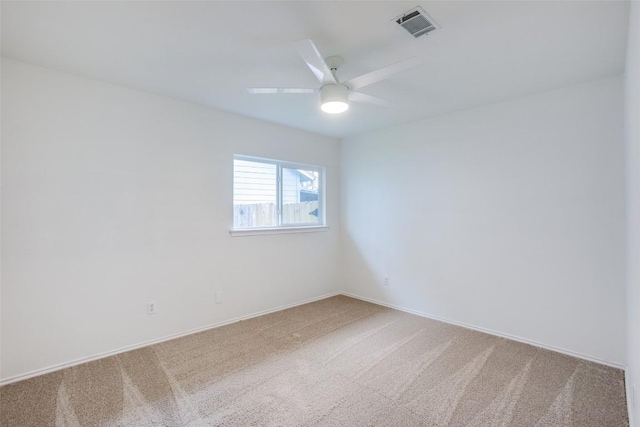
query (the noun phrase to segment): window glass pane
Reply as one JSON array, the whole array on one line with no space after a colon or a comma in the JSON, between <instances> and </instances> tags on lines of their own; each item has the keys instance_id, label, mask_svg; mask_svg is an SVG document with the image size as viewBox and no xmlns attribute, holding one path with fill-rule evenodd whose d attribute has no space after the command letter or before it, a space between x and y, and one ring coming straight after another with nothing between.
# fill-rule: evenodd
<instances>
[{"instance_id":1,"label":"window glass pane","mask_svg":"<svg viewBox=\"0 0 640 427\"><path fill-rule=\"evenodd\" d=\"M273 164L234 159L234 184L233 194L234 216L234 228L269 227L277 227L277 166Z\"/></svg>"},{"instance_id":2,"label":"window glass pane","mask_svg":"<svg viewBox=\"0 0 640 427\"><path fill-rule=\"evenodd\" d=\"M320 224L321 220L321 215L319 203L319 173L315 171L299 169L282 168L282 181L283 185L282 192L282 223L286 225L297 224Z\"/></svg>"}]
</instances>

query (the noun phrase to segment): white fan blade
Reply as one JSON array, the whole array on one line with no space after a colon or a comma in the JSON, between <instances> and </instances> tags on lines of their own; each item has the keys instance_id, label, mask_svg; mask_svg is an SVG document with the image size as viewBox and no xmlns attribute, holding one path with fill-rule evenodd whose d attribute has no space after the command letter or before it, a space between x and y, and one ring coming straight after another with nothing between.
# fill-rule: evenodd
<instances>
[{"instance_id":1,"label":"white fan blade","mask_svg":"<svg viewBox=\"0 0 640 427\"><path fill-rule=\"evenodd\" d=\"M251 94L305 94L314 93L318 92L318 89L306 88L246 88L247 92Z\"/></svg>"},{"instance_id":2,"label":"white fan blade","mask_svg":"<svg viewBox=\"0 0 640 427\"><path fill-rule=\"evenodd\" d=\"M358 92L349 92L349 100L362 103L367 103L377 105L386 108L390 108L394 106L394 104L388 101L373 96Z\"/></svg>"},{"instance_id":3,"label":"white fan blade","mask_svg":"<svg viewBox=\"0 0 640 427\"><path fill-rule=\"evenodd\" d=\"M309 39L304 39L306 40L299 41L294 44L296 50L314 74L322 84L338 84L330 69L319 52L313 41Z\"/></svg>"},{"instance_id":4,"label":"white fan blade","mask_svg":"<svg viewBox=\"0 0 640 427\"><path fill-rule=\"evenodd\" d=\"M392 75L420 65L423 62L417 57L413 57L399 62L365 74L351 79L343 83L353 90L361 88L386 78Z\"/></svg>"}]
</instances>

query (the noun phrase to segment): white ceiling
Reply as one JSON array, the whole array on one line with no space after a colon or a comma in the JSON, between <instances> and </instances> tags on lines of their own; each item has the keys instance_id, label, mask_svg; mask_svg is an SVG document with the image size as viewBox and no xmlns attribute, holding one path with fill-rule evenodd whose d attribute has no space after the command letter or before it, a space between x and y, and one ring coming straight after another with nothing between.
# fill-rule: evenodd
<instances>
[{"instance_id":1,"label":"white ceiling","mask_svg":"<svg viewBox=\"0 0 640 427\"><path fill-rule=\"evenodd\" d=\"M518 2L460 1L427 2L415 0L408 2L393 1L201 2L179 1L151 2L2 2L1 18L3 56L198 103L310 131L340 137L421 118L495 102L621 73L624 67L629 2L620 1L522 1ZM334 117L320 112L316 95L249 95L244 88L254 86L319 87L314 76L293 49L292 42L307 38L313 39L324 56L341 55L346 61L337 74L342 81L414 55L424 59L424 65L360 90L393 102L398 106L390 109L354 103L348 113ZM415 39L390 20L419 4L443 27L427 36Z\"/></svg>"}]
</instances>

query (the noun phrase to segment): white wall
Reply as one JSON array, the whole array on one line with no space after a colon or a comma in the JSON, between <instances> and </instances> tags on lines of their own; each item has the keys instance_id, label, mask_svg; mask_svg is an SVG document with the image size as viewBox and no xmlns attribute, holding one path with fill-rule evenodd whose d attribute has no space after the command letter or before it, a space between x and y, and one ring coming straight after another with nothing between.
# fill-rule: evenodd
<instances>
[{"instance_id":1,"label":"white wall","mask_svg":"<svg viewBox=\"0 0 640 427\"><path fill-rule=\"evenodd\" d=\"M338 290L339 222L339 141L262 122L175 100L44 69L5 59L2 64L2 328L1 379L6 379L38 369L314 297ZM228 232L232 219L232 160L235 153L327 166L328 222L332 229L326 232L265 236L231 237ZM157 301L158 314L146 316L146 301ZM214 291L224 291L224 304L214 304Z\"/></svg>"},{"instance_id":2,"label":"white wall","mask_svg":"<svg viewBox=\"0 0 640 427\"><path fill-rule=\"evenodd\" d=\"M627 285L628 336L627 347L628 368L627 372L628 404L631 426L640 426L640 360L640 2L631 2L627 63L626 68L626 125L627 157ZM636 388L634 406L632 387Z\"/></svg>"},{"instance_id":3,"label":"white wall","mask_svg":"<svg viewBox=\"0 0 640 427\"><path fill-rule=\"evenodd\" d=\"M343 248L339 239L340 148L336 140L241 117L203 107L4 59L2 65L2 227L1 374L2 379L340 290L338 276L340 262L344 288L351 293L545 344L616 364L625 364L624 213L624 153L622 129L622 79L618 77L426 120L346 139L342 149ZM327 166L329 232L230 238L232 162L235 153ZM637 382L638 340L638 282L629 280L629 361ZM637 128L631 143L630 170L638 170ZM147 300L157 300L158 314L146 316ZM638 82L629 73L627 92L637 94ZM225 303L214 305L214 291L224 290ZM637 116L637 95L627 111ZM385 274L392 280L389 287L381 286ZM640 185L631 173L628 185ZM628 68L638 67L637 55Z\"/></svg>"},{"instance_id":4,"label":"white wall","mask_svg":"<svg viewBox=\"0 0 640 427\"><path fill-rule=\"evenodd\" d=\"M343 279L347 291L353 294L565 350L614 364L625 365L624 189L623 82L620 76L412 123L345 139L342 148ZM383 286L383 276L390 276L390 287Z\"/></svg>"}]
</instances>

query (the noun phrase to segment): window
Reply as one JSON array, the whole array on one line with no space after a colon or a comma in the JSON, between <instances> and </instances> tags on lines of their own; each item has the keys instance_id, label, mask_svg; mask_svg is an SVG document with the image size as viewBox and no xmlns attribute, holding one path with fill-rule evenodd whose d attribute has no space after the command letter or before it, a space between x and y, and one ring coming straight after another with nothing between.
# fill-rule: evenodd
<instances>
[{"instance_id":1,"label":"window","mask_svg":"<svg viewBox=\"0 0 640 427\"><path fill-rule=\"evenodd\" d=\"M264 229L324 226L323 173L325 168L274 160L240 156L234 156L233 198L234 220L233 224L234 230L245 229Z\"/></svg>"}]
</instances>

